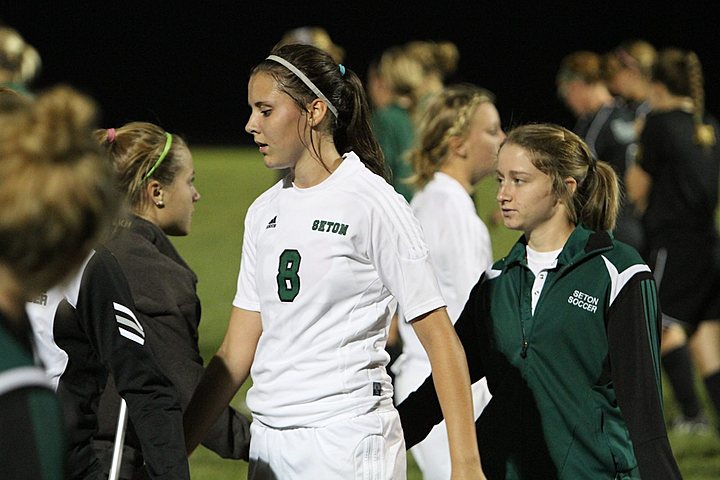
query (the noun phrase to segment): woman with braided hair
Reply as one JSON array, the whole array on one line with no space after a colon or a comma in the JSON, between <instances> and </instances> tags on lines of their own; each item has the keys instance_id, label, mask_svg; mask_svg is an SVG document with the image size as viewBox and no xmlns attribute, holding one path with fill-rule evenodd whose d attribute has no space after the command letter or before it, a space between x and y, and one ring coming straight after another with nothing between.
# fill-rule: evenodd
<instances>
[{"instance_id":1,"label":"woman with braided hair","mask_svg":"<svg viewBox=\"0 0 720 480\"><path fill-rule=\"evenodd\" d=\"M493 172L499 146L505 137L492 93L470 84L460 84L447 87L430 101L424 114L420 119L417 144L409 153L415 174L412 180L418 190L411 202L411 206L422 227L439 281L442 294L448 304L448 313L452 321L456 321L473 287L483 272L492 262L492 249L489 231L477 214L471 195L478 182ZM403 352L392 368L395 374L395 402L399 403L421 384L431 371L430 363L424 350L409 324L398 322L399 331L403 344ZM450 478L450 463L445 424L441 423L426 439L410 450L426 480L446 480ZM490 397L485 380L481 380L472 386L475 418L480 414Z\"/></svg>"},{"instance_id":2,"label":"woman with braided hair","mask_svg":"<svg viewBox=\"0 0 720 480\"><path fill-rule=\"evenodd\" d=\"M653 276L634 248L613 239L608 232L613 228L619 209L619 183L611 165L596 160L578 135L556 125L525 125L512 130L500 148L497 162L498 198L505 226L524 234L506 256L487 269L471 292L455 327L466 351L472 382L485 377L492 397L476 424L483 469L488 479L680 479L666 434L661 404L661 383L658 359L660 316ZM408 447L418 443L440 419L431 378L398 406Z\"/></svg>"},{"instance_id":3,"label":"woman with braided hair","mask_svg":"<svg viewBox=\"0 0 720 480\"><path fill-rule=\"evenodd\" d=\"M715 211L718 200L718 180L720 173L720 148L716 142L720 126L714 117L705 112L703 78L700 61L694 52L671 48L661 51L652 73L651 112L647 117L640 141L639 165L628 179L628 192L634 202L644 210L643 221L647 242L648 259L657 277L660 299L665 317L684 324L690 336L690 349L716 411L720 412L720 294L720 269L718 253L720 247L715 226Z\"/></svg>"}]
</instances>

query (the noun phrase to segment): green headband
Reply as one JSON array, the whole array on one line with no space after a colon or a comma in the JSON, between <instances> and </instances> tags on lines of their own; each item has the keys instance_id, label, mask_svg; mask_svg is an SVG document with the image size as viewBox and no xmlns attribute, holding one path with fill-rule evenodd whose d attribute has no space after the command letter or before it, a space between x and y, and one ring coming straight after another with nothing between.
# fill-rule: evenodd
<instances>
[{"instance_id":1,"label":"green headband","mask_svg":"<svg viewBox=\"0 0 720 480\"><path fill-rule=\"evenodd\" d=\"M164 148L158 159L149 171L145 175L142 180L143 182L147 180L154 172L157 168L160 165L167 155L171 147L172 143L172 136L169 132L165 132L166 140Z\"/></svg>"}]
</instances>

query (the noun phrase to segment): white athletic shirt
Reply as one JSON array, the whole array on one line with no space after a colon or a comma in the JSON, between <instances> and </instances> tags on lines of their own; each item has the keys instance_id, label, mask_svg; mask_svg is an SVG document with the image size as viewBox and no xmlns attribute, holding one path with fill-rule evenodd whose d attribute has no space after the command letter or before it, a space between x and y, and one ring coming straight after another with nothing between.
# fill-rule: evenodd
<instances>
[{"instance_id":1,"label":"white athletic shirt","mask_svg":"<svg viewBox=\"0 0 720 480\"><path fill-rule=\"evenodd\" d=\"M535 277L533 285L532 293L531 310L533 314L546 280L547 276L547 270L554 269L557 265L557 259L563 248L547 252L536 251L526 245L526 252L528 267L533 273Z\"/></svg>"},{"instance_id":2,"label":"white athletic shirt","mask_svg":"<svg viewBox=\"0 0 720 480\"><path fill-rule=\"evenodd\" d=\"M392 295L404 308L406 319L410 320L444 305L421 230L407 203L387 182L367 169L353 152L344 155L344 161L324 182L309 188L284 187L281 181L261 195L251 206L246 216L241 265L234 307L261 312L263 330L251 370L253 383L246 400L255 420L275 428L304 426L315 427L376 410L392 409L392 386L384 368L389 359L384 349L390 317L388 305Z\"/></svg>"},{"instance_id":3,"label":"white athletic shirt","mask_svg":"<svg viewBox=\"0 0 720 480\"><path fill-rule=\"evenodd\" d=\"M413 212L421 223L443 296L447 302L448 314L454 324L462 311L471 291L484 271L492 264L492 251L490 235L487 228L478 215L473 201L461 184L447 174L438 171L423 189L415 194L411 202ZM403 341L403 352L393 367L396 377L396 404L401 401L421 384L431 371L429 360L411 325L399 321L399 332ZM401 302L400 309L404 308Z\"/></svg>"}]
</instances>

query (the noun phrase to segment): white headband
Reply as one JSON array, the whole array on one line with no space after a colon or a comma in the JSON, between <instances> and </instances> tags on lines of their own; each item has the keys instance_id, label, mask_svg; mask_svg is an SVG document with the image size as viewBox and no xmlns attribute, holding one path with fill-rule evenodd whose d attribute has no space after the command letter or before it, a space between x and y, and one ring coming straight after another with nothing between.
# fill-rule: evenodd
<instances>
[{"instance_id":1,"label":"white headband","mask_svg":"<svg viewBox=\"0 0 720 480\"><path fill-rule=\"evenodd\" d=\"M289 69L293 73L319 98L325 102L330 111L334 114L337 119L338 113L336 108L311 80L292 64L286 60L276 55L269 55L266 59L279 63Z\"/></svg>"}]
</instances>

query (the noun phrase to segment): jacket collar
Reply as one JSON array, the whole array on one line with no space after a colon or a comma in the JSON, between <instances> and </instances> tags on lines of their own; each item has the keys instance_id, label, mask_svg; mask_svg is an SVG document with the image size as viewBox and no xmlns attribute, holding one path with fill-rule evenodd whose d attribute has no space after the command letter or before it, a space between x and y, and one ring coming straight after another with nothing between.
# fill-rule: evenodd
<instances>
[{"instance_id":1,"label":"jacket collar","mask_svg":"<svg viewBox=\"0 0 720 480\"><path fill-rule=\"evenodd\" d=\"M611 249L612 247L612 237L610 233L606 231L593 231L580 224L574 229L563 248L558 258L557 267L560 268L577 262L588 256ZM504 271L516 265L527 265L526 254L527 241L524 234L515 244L506 257L502 259L493 267Z\"/></svg>"}]
</instances>

